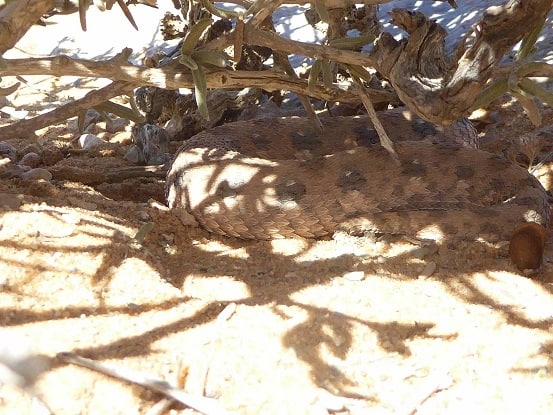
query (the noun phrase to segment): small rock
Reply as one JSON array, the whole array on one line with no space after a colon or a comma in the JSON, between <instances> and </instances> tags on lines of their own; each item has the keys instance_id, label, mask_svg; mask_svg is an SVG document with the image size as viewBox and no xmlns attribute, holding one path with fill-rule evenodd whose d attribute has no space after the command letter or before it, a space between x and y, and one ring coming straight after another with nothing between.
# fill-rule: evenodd
<instances>
[{"instance_id":1,"label":"small rock","mask_svg":"<svg viewBox=\"0 0 553 415\"><path fill-rule=\"evenodd\" d=\"M28 153L24 155L20 161L20 164L23 165L28 166L32 168L35 168L39 166L41 162L41 156L38 154L34 152L28 152Z\"/></svg>"},{"instance_id":2,"label":"small rock","mask_svg":"<svg viewBox=\"0 0 553 415\"><path fill-rule=\"evenodd\" d=\"M117 118L119 119L112 120L106 124L106 131L110 133L115 133L119 132L124 131L126 126L130 124L129 120L122 118Z\"/></svg>"},{"instance_id":3,"label":"small rock","mask_svg":"<svg viewBox=\"0 0 553 415\"><path fill-rule=\"evenodd\" d=\"M21 206L22 202L22 195L18 194L6 193L0 193L0 206L1 206L8 209L15 210L16 210Z\"/></svg>"},{"instance_id":4,"label":"small rock","mask_svg":"<svg viewBox=\"0 0 553 415\"><path fill-rule=\"evenodd\" d=\"M171 213L177 217L181 222L184 226L189 226L198 227L199 225L194 216L187 212L185 209L181 208L171 209Z\"/></svg>"},{"instance_id":5,"label":"small rock","mask_svg":"<svg viewBox=\"0 0 553 415\"><path fill-rule=\"evenodd\" d=\"M92 202L89 202L85 201L73 196L69 196L67 199L72 205L83 209L92 211L97 210L97 204Z\"/></svg>"},{"instance_id":6,"label":"small rock","mask_svg":"<svg viewBox=\"0 0 553 415\"><path fill-rule=\"evenodd\" d=\"M41 145L37 143L32 143L22 148L17 150L18 157L21 158L25 156L26 154L31 153L41 154L43 149Z\"/></svg>"},{"instance_id":7,"label":"small rock","mask_svg":"<svg viewBox=\"0 0 553 415\"><path fill-rule=\"evenodd\" d=\"M13 161L16 161L17 157L17 153L15 148L8 143L4 141L0 141L0 158L8 158Z\"/></svg>"},{"instance_id":8,"label":"small rock","mask_svg":"<svg viewBox=\"0 0 553 415\"><path fill-rule=\"evenodd\" d=\"M47 147L49 148L44 148L42 151L42 161L45 166L50 166L54 165L60 161L64 159L64 155L60 148L54 147Z\"/></svg>"},{"instance_id":9,"label":"small rock","mask_svg":"<svg viewBox=\"0 0 553 415\"><path fill-rule=\"evenodd\" d=\"M147 164L150 165L162 165L171 163L172 159L172 155L169 153L160 153L162 154L157 154L151 157L147 160Z\"/></svg>"},{"instance_id":10,"label":"small rock","mask_svg":"<svg viewBox=\"0 0 553 415\"><path fill-rule=\"evenodd\" d=\"M429 245L417 247L412 250L410 252L413 257L421 260L425 258L430 255L436 254L438 250L438 246L435 244L429 244Z\"/></svg>"},{"instance_id":11,"label":"small rock","mask_svg":"<svg viewBox=\"0 0 553 415\"><path fill-rule=\"evenodd\" d=\"M9 179L17 177L21 178L23 173L29 170L29 168L30 167L13 164L9 164L5 165L0 166L0 177L4 179ZM4 160L8 160L10 159L6 159Z\"/></svg>"},{"instance_id":12,"label":"small rock","mask_svg":"<svg viewBox=\"0 0 553 415\"><path fill-rule=\"evenodd\" d=\"M141 150L134 144L129 147L129 149L125 155L124 158L131 163L136 164L143 164L144 162L144 158Z\"/></svg>"},{"instance_id":13,"label":"small rock","mask_svg":"<svg viewBox=\"0 0 553 415\"><path fill-rule=\"evenodd\" d=\"M107 143L106 142L106 141L92 134L84 134L80 136L78 141L80 146L82 149L89 150L96 146Z\"/></svg>"},{"instance_id":14,"label":"small rock","mask_svg":"<svg viewBox=\"0 0 553 415\"><path fill-rule=\"evenodd\" d=\"M425 279L423 278L428 278L433 275L436 270L437 266L435 262L428 262L419 273L418 278Z\"/></svg>"},{"instance_id":15,"label":"small rock","mask_svg":"<svg viewBox=\"0 0 553 415\"><path fill-rule=\"evenodd\" d=\"M22 172L21 178L24 180L44 180L48 181L52 179L52 175L48 170L41 168L34 168L30 170L23 173Z\"/></svg>"},{"instance_id":16,"label":"small rock","mask_svg":"<svg viewBox=\"0 0 553 415\"><path fill-rule=\"evenodd\" d=\"M147 212L143 211L139 211L137 217L138 215L139 220L144 221L149 221L151 220L150 216Z\"/></svg>"},{"instance_id":17,"label":"small rock","mask_svg":"<svg viewBox=\"0 0 553 415\"><path fill-rule=\"evenodd\" d=\"M547 234L544 227L536 223L531 222L519 226L515 231L511 239L509 247L509 256L518 269L522 271L526 269L538 269L542 264L546 238Z\"/></svg>"},{"instance_id":18,"label":"small rock","mask_svg":"<svg viewBox=\"0 0 553 415\"><path fill-rule=\"evenodd\" d=\"M97 111L92 109L88 109L86 113L84 123L84 128L85 128L91 124L96 123L102 120L102 115Z\"/></svg>"},{"instance_id":19,"label":"small rock","mask_svg":"<svg viewBox=\"0 0 553 415\"><path fill-rule=\"evenodd\" d=\"M360 281L364 279L365 277L365 273L362 271L353 271L343 274L343 278L344 278L350 281Z\"/></svg>"}]
</instances>

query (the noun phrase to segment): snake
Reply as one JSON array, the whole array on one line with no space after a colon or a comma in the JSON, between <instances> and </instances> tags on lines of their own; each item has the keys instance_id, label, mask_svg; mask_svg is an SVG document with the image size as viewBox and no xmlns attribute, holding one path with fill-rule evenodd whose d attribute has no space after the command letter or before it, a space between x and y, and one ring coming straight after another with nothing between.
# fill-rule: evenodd
<instances>
[{"instance_id":1,"label":"snake","mask_svg":"<svg viewBox=\"0 0 553 415\"><path fill-rule=\"evenodd\" d=\"M478 149L478 136L468 120L462 120L440 129L401 108L377 114L392 140L400 162L395 162L380 144L379 137L368 116L321 117L322 133L309 118L298 117L258 119L229 123L203 131L183 143L174 156L167 175L166 192L169 209L185 209L204 228L213 233L237 238L263 240L288 237L323 238L342 230L353 235L376 234L398 234L444 242L456 240L483 240L494 242L509 240L517 226L528 222L548 226L550 211L549 195L537 179L525 169L501 156Z\"/></svg>"}]
</instances>

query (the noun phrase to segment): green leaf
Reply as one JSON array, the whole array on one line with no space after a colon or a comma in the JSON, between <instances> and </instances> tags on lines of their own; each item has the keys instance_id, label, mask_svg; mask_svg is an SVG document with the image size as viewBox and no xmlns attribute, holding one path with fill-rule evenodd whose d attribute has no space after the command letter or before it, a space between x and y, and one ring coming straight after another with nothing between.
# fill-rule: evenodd
<instances>
[{"instance_id":1,"label":"green leaf","mask_svg":"<svg viewBox=\"0 0 553 415\"><path fill-rule=\"evenodd\" d=\"M236 18L239 16L239 12L238 12L231 10L226 10L219 8L213 4L210 0L201 0L201 3L207 11L216 16L225 19L231 19Z\"/></svg>"},{"instance_id":2,"label":"green leaf","mask_svg":"<svg viewBox=\"0 0 553 415\"><path fill-rule=\"evenodd\" d=\"M523 91L532 96L537 98L548 105L553 107L553 94L535 82L527 78L522 78L519 83L519 86Z\"/></svg>"},{"instance_id":3,"label":"green leaf","mask_svg":"<svg viewBox=\"0 0 553 415\"><path fill-rule=\"evenodd\" d=\"M209 113L207 105L207 82L204 70L200 65L197 70L192 70L192 75L195 86L195 97L199 112L205 119L209 121Z\"/></svg>"},{"instance_id":4,"label":"green leaf","mask_svg":"<svg viewBox=\"0 0 553 415\"><path fill-rule=\"evenodd\" d=\"M230 58L226 53L219 51L208 51L200 50L192 53L191 58L200 65L209 65L224 68L228 66L228 62Z\"/></svg>"},{"instance_id":5,"label":"green leaf","mask_svg":"<svg viewBox=\"0 0 553 415\"><path fill-rule=\"evenodd\" d=\"M541 125L541 115L539 110L535 102L532 98L528 97L523 94L515 92L511 92L511 95L513 95L521 105L533 125L537 127Z\"/></svg>"},{"instance_id":6,"label":"green leaf","mask_svg":"<svg viewBox=\"0 0 553 415\"><path fill-rule=\"evenodd\" d=\"M333 80L333 75L330 61L323 61L322 66L323 84L326 89L330 89L332 88L334 79Z\"/></svg>"},{"instance_id":7,"label":"green leaf","mask_svg":"<svg viewBox=\"0 0 553 415\"><path fill-rule=\"evenodd\" d=\"M145 121L144 117L138 112L136 112L129 108L119 104L112 102L108 100L93 107L100 112L112 113L118 116L132 121L136 123L141 123Z\"/></svg>"},{"instance_id":8,"label":"green leaf","mask_svg":"<svg viewBox=\"0 0 553 415\"><path fill-rule=\"evenodd\" d=\"M191 56L182 54L179 58L179 62L187 67L187 68L192 71L198 69L198 65L197 63Z\"/></svg>"},{"instance_id":9,"label":"green leaf","mask_svg":"<svg viewBox=\"0 0 553 415\"><path fill-rule=\"evenodd\" d=\"M142 225L133 238L137 243L142 244L143 244L145 238L149 232L153 229L154 223L152 222L148 222L143 225Z\"/></svg>"},{"instance_id":10,"label":"green leaf","mask_svg":"<svg viewBox=\"0 0 553 415\"><path fill-rule=\"evenodd\" d=\"M328 10L323 0L314 0L313 4L316 11L320 18L323 22L329 22L330 18Z\"/></svg>"},{"instance_id":11,"label":"green leaf","mask_svg":"<svg viewBox=\"0 0 553 415\"><path fill-rule=\"evenodd\" d=\"M322 60L318 59L312 64L308 79L308 88L311 92L313 90L317 83L318 78L322 70Z\"/></svg>"},{"instance_id":12,"label":"green leaf","mask_svg":"<svg viewBox=\"0 0 553 415\"><path fill-rule=\"evenodd\" d=\"M485 107L493 101L503 95L509 91L509 80L506 78L502 78L495 81L489 86L484 89L476 98L469 111L474 111L479 108Z\"/></svg>"},{"instance_id":13,"label":"green leaf","mask_svg":"<svg viewBox=\"0 0 553 415\"><path fill-rule=\"evenodd\" d=\"M210 18L206 18L198 21L195 25L191 27L189 31L185 37L182 44L181 51L182 55L191 55L200 38L206 29L211 26L212 22Z\"/></svg>"},{"instance_id":14,"label":"green leaf","mask_svg":"<svg viewBox=\"0 0 553 415\"><path fill-rule=\"evenodd\" d=\"M362 36L339 38L331 40L328 45L335 48L345 50L355 50L361 48L366 45L373 42L375 38L373 35L360 35Z\"/></svg>"},{"instance_id":15,"label":"green leaf","mask_svg":"<svg viewBox=\"0 0 553 415\"><path fill-rule=\"evenodd\" d=\"M373 76L363 67L359 65L355 65L345 64L343 66L347 69L351 76L357 78L361 79L368 83L372 80Z\"/></svg>"},{"instance_id":16,"label":"green leaf","mask_svg":"<svg viewBox=\"0 0 553 415\"><path fill-rule=\"evenodd\" d=\"M535 49L535 44L539 36L539 35L543 28L545 21L545 19L541 25L536 26L532 31L525 36L522 40L520 49L517 55L517 62L525 59L529 56L534 53Z\"/></svg>"},{"instance_id":17,"label":"green leaf","mask_svg":"<svg viewBox=\"0 0 553 415\"><path fill-rule=\"evenodd\" d=\"M541 62L530 62L520 65L516 71L516 75L519 77L523 77L531 75L536 76L549 77L553 77L553 65Z\"/></svg>"}]
</instances>

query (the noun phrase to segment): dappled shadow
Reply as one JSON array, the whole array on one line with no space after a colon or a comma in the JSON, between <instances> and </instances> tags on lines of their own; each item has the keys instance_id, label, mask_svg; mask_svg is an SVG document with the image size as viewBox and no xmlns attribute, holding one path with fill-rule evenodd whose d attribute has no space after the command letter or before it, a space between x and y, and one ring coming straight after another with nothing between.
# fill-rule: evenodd
<instances>
[{"instance_id":1,"label":"dappled shadow","mask_svg":"<svg viewBox=\"0 0 553 415\"><path fill-rule=\"evenodd\" d=\"M409 344L418 339L454 341L458 334L454 326L449 334L433 334L437 322L431 319L410 322L359 316L337 311L332 305L302 303L293 297L306 290L323 286L333 291L334 281L353 270L371 278L381 278L408 283L417 280L421 269L428 262L449 266L451 271L444 270L436 275L451 297L470 305L484 305L504 319L506 324L547 332L553 320L529 318L516 303L503 303L493 293L485 292L468 272L488 273L503 270L506 262L480 261L461 263L462 269L446 263L445 251L468 248L492 257L496 249L484 241L459 243L457 233L449 240L452 224L463 224L467 211L449 213L443 210L424 212L415 220L397 213L374 215L372 225L378 230L410 229L414 233L432 227L442 238L437 252L431 250L422 258L416 258L417 245L385 253L370 248L371 244L389 244L391 248L402 239L371 236L359 237L349 250L341 251L340 240L326 240L332 253L319 256L314 253L322 242L306 239L291 240L299 246L290 252L279 251L274 242L248 241L210 234L202 229L183 226L175 215L142 204L154 226L140 243L132 237L145 225L128 202L107 200L78 187L48 198L28 197L26 201L43 201L60 208L36 206L31 212L43 215L52 221L54 236L37 235L0 241L0 248L33 252L33 257L26 260L4 257L7 266L23 270L26 277L4 285L3 292L26 296L30 295L24 286L43 272L74 274L91 280L96 304L90 307L75 305L59 310L38 311L4 308L1 323L8 327L67 318L105 316L115 313L138 317L151 310L171 310L191 298L187 288L190 281L228 276L247 287L248 296L232 301L247 307L269 306L277 315L274 304L297 308L306 313L305 318L282 333L282 344L308 365L314 382L348 396L366 399L371 397L360 392L346 372L330 360L344 361L356 343L355 326L360 325L375 335L378 349L387 354L407 358L413 354ZM335 162L328 167L311 169L304 177L293 176L297 183L318 182L320 190L316 198L338 199L344 196L341 189L348 184L347 179L337 193L322 183L325 174L338 175L345 166L366 166L371 172L362 183L378 190L365 193L377 197L391 196L398 186L391 179L400 173L381 149L376 157L364 151L375 141L372 133L355 125L342 134L331 132L335 140L361 148L360 159L326 158ZM126 356L146 356L150 351L152 342L178 332L213 322L228 300L221 300L225 293L217 293L216 283L204 306L190 316L147 330L136 336L122 337L99 346L85 346L70 350L97 359L108 359ZM115 270L130 258L137 258L177 289L182 290L185 297L166 301L150 301L126 307L106 304L103 297L104 289L110 286ZM256 190L246 195L246 206L267 206L267 195L271 196L283 178L290 179L291 168L285 166L280 170L239 159L231 161L239 168L253 169L249 182L242 182L242 187ZM97 211L81 217L76 229L88 243L76 245L58 235L67 224L63 215L67 210L79 215L67 200L68 195L84 202L90 201ZM67 255L91 255L100 258L92 270L80 273L43 262L37 264L33 259L52 253ZM228 163L208 160L198 165L209 169L208 181L198 183L212 188L238 177L228 173ZM436 164L434 173L413 169L410 183L430 176L449 184L459 182L458 172ZM229 211L216 194L200 201L198 210L203 211L218 203L225 215L239 216L240 212ZM451 154L451 161L466 158L474 164L474 156L459 148L445 149L443 154ZM496 230L504 220L494 212L488 218L498 223L488 229ZM420 160L426 157L415 148L405 156ZM469 221L481 221L482 211L469 212ZM551 289L537 282L527 281L533 287L543 286L545 294L551 296ZM428 155L423 164L429 168L435 163ZM278 143L280 151L290 151L282 141ZM483 168L480 180L484 180L489 171ZM266 220L275 220L276 216L270 212ZM234 187L237 194L244 195L240 187ZM249 220L250 210L241 218ZM360 228L362 233L376 229ZM136 182L138 196L140 182ZM449 173L451 180L443 179Z\"/></svg>"},{"instance_id":2,"label":"dappled shadow","mask_svg":"<svg viewBox=\"0 0 553 415\"><path fill-rule=\"evenodd\" d=\"M431 334L436 323L431 320L407 323L393 320L385 321L364 318L337 311L331 306L305 304L293 298L296 294L313 287L326 286L331 290L333 281L352 269L372 276L375 272L391 280L416 281L422 261L413 263L413 253L409 250L383 257L350 253L338 253L317 259L303 259L320 243L312 240L296 240L300 246L295 253L279 253L274 244L261 241L248 241L212 235L201 229L183 226L174 215L154 209L147 210L155 224L140 245L118 227L123 224L140 230L141 223L127 210L118 211L116 201L98 205L98 219L84 218L82 222L88 226L82 235L92 239L104 236L101 244L78 247L38 238L32 243L22 243L15 240L2 240L0 244L3 248L32 250L37 256L56 252L66 255L78 252L103 255L102 261L88 274L94 286L108 287L113 271L127 258L140 258L176 288L184 289L189 278L216 278L225 274L248 287L248 298L233 300L237 304L251 307L279 305L298 308L307 313L305 319L289 328L282 336L283 346L294 350L298 358L309 365L314 381L321 386L330 387L348 396L366 399L371 397L359 393L345 372L327 360L329 355L339 360L345 360L355 341L353 325L360 325L375 333L378 346L384 353L408 357L412 354L409 343L416 339L452 341L458 336L453 325L451 334ZM220 301L216 292L204 307L190 316L143 332L137 336L123 337L99 346L84 346L70 351L97 359L108 359L125 356L147 356L152 342L171 334L213 322L228 301ZM0 323L8 327L66 318L105 316L115 313L138 317L151 310L170 310L192 297L134 305L128 307L105 305L101 289L96 293L98 305L66 307L57 314L55 310L39 311L3 308ZM546 332L553 321L549 319L536 320L528 317L514 304L505 304L480 289L469 274L460 273L443 279L440 283L449 290L451 296L468 304L482 304L504 317L506 323ZM5 286L3 292L29 296L23 285L45 270L44 264L35 268L32 262L18 261L3 257L8 264L27 271L27 277L19 282ZM39 206L36 211L58 220L63 213ZM174 234L173 251L164 251L167 233ZM82 201L93 198L86 191L80 194ZM376 239L360 238L361 243L376 243ZM427 260L441 260L438 253ZM526 280L529 285L540 287L539 283ZM551 288L544 287L545 293L551 297ZM52 267L50 271L61 272L66 271Z\"/></svg>"},{"instance_id":3,"label":"dappled shadow","mask_svg":"<svg viewBox=\"0 0 553 415\"><path fill-rule=\"evenodd\" d=\"M410 203L431 203L441 208L421 213L415 220L396 211L390 214L374 214L371 226L353 222L348 230L360 233L377 231L377 235L359 237L346 249L342 249L340 238L325 236L323 242L301 238L281 242L298 246L285 253L276 242L249 241L210 234L202 229L183 226L177 216L154 207L144 199L133 199L133 203L104 199L86 187L62 188L56 195L47 197L26 196L25 203L38 203L30 211L52 219L53 236L33 234L0 240L0 249L31 252L27 258L2 256L5 265L20 272L25 277L9 278L1 285L3 294L44 300L40 292L30 292L25 286L37 278L66 276L68 284L78 277L91 282L94 306L83 306L78 304L38 311L33 307L1 306L0 324L9 328L83 316L108 318L113 314L140 317L151 310L173 310L191 299L203 300L198 310L186 317L97 345L87 344L68 350L97 359L144 357L153 352L153 343L174 334L214 323L220 311L230 302L249 308L267 308L279 316L277 305L306 314L269 341L280 342L309 368L309 374L317 385L351 397L373 399L368 393L360 393L348 371L335 362L346 362L353 349L360 347L356 327L362 327L375 336L375 345L366 349L404 360L416 355L412 346L416 341L453 342L462 334L454 319L448 332L438 331L438 316L412 317L375 316L380 310L367 299L353 312L316 298L308 302L297 298L298 294L319 288L340 292L339 304L347 304L353 300L349 294L371 288L370 282L380 279L408 286L413 283L424 284L419 278L423 266L434 262L437 270L427 283L441 286L447 296L467 306L483 306L505 324L538 331L547 337L553 320L549 317L532 317L521 306L521 301L503 301L494 290L493 273L513 269L505 259L493 260L499 250L485 240L458 242L459 234L452 233L452 223L460 228L482 222L483 210L446 211L450 206L430 198L410 199ZM237 186L222 187L237 179L227 170L229 163L203 159L195 166L209 169L207 181L197 183L221 191L201 200L197 209L203 212L217 204L222 210L221 190L246 197L246 206L267 208L280 183L315 183L320 190L315 199L328 198L338 200L361 183L368 196L378 198L397 196L399 170L384 151L376 150L377 156L365 152L376 143L376 137L362 119L344 129L328 129L334 141L357 148L358 158L326 157L333 164L321 166L322 155L314 152L310 173L300 177L286 164L279 170L241 158L232 161L237 169L252 169L251 177ZM440 164L414 146L403 153L408 167L405 196L418 194L420 180L431 178L439 185L455 186L468 172L446 165L461 160L486 168L474 172L476 182L498 176L496 167L511 170L493 159L476 157L462 149L436 146L433 150L447 161ZM166 282L183 294L169 300L148 300L123 306L110 304L103 298L118 269L129 259L135 259L161 277L159 284ZM499 187L514 209L488 211L490 230L496 238L506 240L523 209L515 203L517 184L506 180ZM407 228L414 234L431 228L430 235L441 235L441 243L419 258L420 246L407 244L398 237L383 237L378 233ZM100 259L89 270L66 268L38 259L54 253L64 256L90 255ZM231 300L217 282L223 276L242 284L244 293ZM545 299L553 296L551 286L544 282L511 277L525 282L524 288L539 291ZM313 134L303 131L297 137L295 151L316 150L318 146L300 147L307 141L317 142ZM74 232L64 237L61 231L68 223L62 216L68 211L80 218ZM195 280L212 280L211 291L203 293L189 289ZM129 298L140 282L141 270L135 267L127 287ZM14 180L8 185L2 183L3 191L29 193L29 189ZM388 129L408 138L417 132L392 123ZM150 220L153 226L141 243L132 237ZM94 213L75 208L67 196L94 206ZM351 174L340 183L325 179L325 174L340 176L346 167ZM484 289L473 273L486 275L493 288ZM349 281L343 276L352 271L361 272L365 280ZM290 152L290 143L280 140L274 145L285 154ZM377 289L366 293L368 299L390 295ZM141 181L134 181L134 197L152 192L140 192ZM288 190L283 200L292 201L297 192ZM146 185L163 188L164 182L151 180ZM284 137L287 127L299 130L294 124L277 128ZM427 169L417 168L408 159L421 161ZM223 215L239 217L241 212L225 210ZM5 212L1 217L3 228L10 228ZM71 244L77 234L86 242ZM340 291L339 283L352 285L348 290ZM324 242L328 245L321 255L316 252ZM327 121L339 128L343 120ZM251 208L241 217L248 221ZM364 179L352 173L355 166ZM509 226L498 213L507 215ZM443 189L443 195L452 191L452 187ZM257 140L258 144L267 145L269 141ZM369 204L367 198L355 202ZM117 193L117 184L113 184L112 192ZM277 217L270 213L267 222ZM415 297L425 292L413 291ZM398 310L406 304L397 303ZM246 188L255 190L244 194ZM385 249L370 246L384 245ZM407 303L416 299L404 298Z\"/></svg>"}]
</instances>

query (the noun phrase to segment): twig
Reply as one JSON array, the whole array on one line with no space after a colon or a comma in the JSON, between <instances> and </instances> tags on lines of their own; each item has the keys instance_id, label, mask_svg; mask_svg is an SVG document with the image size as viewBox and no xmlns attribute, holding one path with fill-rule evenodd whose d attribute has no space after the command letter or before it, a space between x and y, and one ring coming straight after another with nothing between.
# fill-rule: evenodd
<instances>
[{"instance_id":1,"label":"twig","mask_svg":"<svg viewBox=\"0 0 553 415\"><path fill-rule=\"evenodd\" d=\"M272 14L285 0L274 0L267 3L269 3L260 8L259 12L255 13L257 14L251 18L248 24L254 27L257 27L263 23L265 19L272 15Z\"/></svg>"},{"instance_id":2,"label":"twig","mask_svg":"<svg viewBox=\"0 0 553 415\"><path fill-rule=\"evenodd\" d=\"M35 131L49 125L57 123L77 115L82 111L93 107L114 97L128 93L132 88L132 84L124 81L116 81L102 88L90 92L81 98L64 105L49 112L27 120L27 119L0 128L0 139L19 137L27 137Z\"/></svg>"},{"instance_id":3,"label":"twig","mask_svg":"<svg viewBox=\"0 0 553 415\"><path fill-rule=\"evenodd\" d=\"M54 7L56 0L29 0L25 1L4 2L4 7L0 11L0 56L13 47L17 42L29 29L33 25L47 12Z\"/></svg>"},{"instance_id":4,"label":"twig","mask_svg":"<svg viewBox=\"0 0 553 415\"><path fill-rule=\"evenodd\" d=\"M194 86L193 78L190 72L183 71L182 67L172 64L158 68L150 68L135 66L131 64L119 65L109 61L92 61L61 56L56 57L17 59L0 59L0 76L33 75L42 75L46 74L56 76L70 75L84 77L108 78L115 81L126 81L134 85L150 85L168 89L190 88ZM300 94L308 95L322 100L355 103L360 103L357 95L335 86L329 89L318 85L310 91L306 80L294 79L276 70L256 71L249 71L218 70L206 73L208 88L239 89L249 87L257 87L268 91L287 90ZM372 102L399 102L396 94L390 90L370 90Z\"/></svg>"},{"instance_id":5,"label":"twig","mask_svg":"<svg viewBox=\"0 0 553 415\"><path fill-rule=\"evenodd\" d=\"M114 183L134 178L142 177L165 178L168 167L167 165L135 166L110 169L104 172L94 170L68 166L57 166L55 165L48 168L55 180L71 180L80 182L87 185L94 185L107 182Z\"/></svg>"},{"instance_id":6,"label":"twig","mask_svg":"<svg viewBox=\"0 0 553 415\"><path fill-rule=\"evenodd\" d=\"M154 405L147 411L146 415L161 415L175 402L172 398L165 397L159 401ZM179 361L178 368L176 374L176 381L175 383L178 389L183 389L185 385L185 381L188 373L188 367L183 366L183 362L182 357Z\"/></svg>"},{"instance_id":7,"label":"twig","mask_svg":"<svg viewBox=\"0 0 553 415\"><path fill-rule=\"evenodd\" d=\"M308 95L302 94L298 94L298 98L300 102L304 108L308 117L312 123L315 129L318 133L322 133L322 124L317 114L313 108L309 99ZM284 70L291 78L295 80L299 80L299 79L288 59L288 57L286 54L279 52L274 53L275 62L282 66Z\"/></svg>"},{"instance_id":8,"label":"twig","mask_svg":"<svg viewBox=\"0 0 553 415\"><path fill-rule=\"evenodd\" d=\"M84 367L130 383L133 383L165 395L181 403L206 415L227 415L228 413L216 400L190 394L180 389L174 387L161 380L153 378L141 373L124 368L115 368L77 355L73 353L58 353L57 358L66 363L70 363Z\"/></svg>"},{"instance_id":9,"label":"twig","mask_svg":"<svg viewBox=\"0 0 553 415\"><path fill-rule=\"evenodd\" d=\"M211 328L210 338L206 340L204 344L209 344L209 349L207 357L201 361L201 367L196 370L196 374L194 376L190 376L187 382L187 390L195 391L195 393L204 395L206 387L209 370L217 348L217 343L220 337L223 325L234 313L236 309L236 303L229 303L219 314L214 324Z\"/></svg>"},{"instance_id":10,"label":"twig","mask_svg":"<svg viewBox=\"0 0 553 415\"><path fill-rule=\"evenodd\" d=\"M436 393L447 389L452 386L453 382L452 378L448 372L442 373L437 374L426 381L426 383L423 388L423 392L419 398L412 404L406 406L406 409L401 410L395 412L399 415L414 415L425 402Z\"/></svg>"},{"instance_id":11,"label":"twig","mask_svg":"<svg viewBox=\"0 0 553 415\"><path fill-rule=\"evenodd\" d=\"M387 134L378 117L375 110L369 95L366 91L361 82L358 78L352 75L356 91L358 92L361 99L373 125L379 136L380 142L382 146L387 150L394 161L399 165L400 161L398 156L393 146L393 143Z\"/></svg>"}]
</instances>

